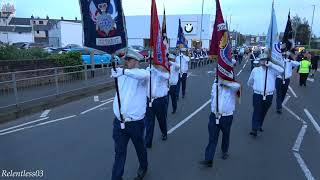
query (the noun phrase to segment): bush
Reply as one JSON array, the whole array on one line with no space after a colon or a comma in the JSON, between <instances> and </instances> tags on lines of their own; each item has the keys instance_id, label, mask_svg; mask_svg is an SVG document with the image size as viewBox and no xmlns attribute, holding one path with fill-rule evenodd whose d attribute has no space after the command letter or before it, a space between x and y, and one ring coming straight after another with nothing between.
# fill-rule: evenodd
<instances>
[{"instance_id":1,"label":"bush","mask_svg":"<svg viewBox=\"0 0 320 180\"><path fill-rule=\"evenodd\" d=\"M41 48L22 49L19 49L13 46L0 46L0 60L9 60L34 59L45 58L49 56L49 53L44 52Z\"/></svg>"},{"instance_id":2,"label":"bush","mask_svg":"<svg viewBox=\"0 0 320 180\"><path fill-rule=\"evenodd\" d=\"M57 54L53 54L47 57L47 59L54 60L55 63L59 66L65 67L66 66L75 66L82 65L82 61L81 54L78 52L67 52L69 53ZM66 72L70 72L79 71L83 69L83 67L79 66L81 67L70 68L66 68L65 70Z\"/></svg>"}]
</instances>

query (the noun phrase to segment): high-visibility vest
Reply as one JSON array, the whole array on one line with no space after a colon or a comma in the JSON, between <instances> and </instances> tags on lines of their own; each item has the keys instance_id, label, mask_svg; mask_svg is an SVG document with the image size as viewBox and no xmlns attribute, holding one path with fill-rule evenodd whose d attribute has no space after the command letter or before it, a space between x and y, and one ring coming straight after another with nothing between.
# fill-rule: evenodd
<instances>
[{"instance_id":1,"label":"high-visibility vest","mask_svg":"<svg viewBox=\"0 0 320 180\"><path fill-rule=\"evenodd\" d=\"M299 73L309 73L310 69L310 65L311 65L310 61L309 61L305 59L304 59L300 62Z\"/></svg>"}]
</instances>

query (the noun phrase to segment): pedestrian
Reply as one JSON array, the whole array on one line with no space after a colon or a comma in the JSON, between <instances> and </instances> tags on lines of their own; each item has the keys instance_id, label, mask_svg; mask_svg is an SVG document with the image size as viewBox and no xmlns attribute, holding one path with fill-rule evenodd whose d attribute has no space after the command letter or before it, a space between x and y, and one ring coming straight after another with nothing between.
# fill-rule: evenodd
<instances>
[{"instance_id":1,"label":"pedestrian","mask_svg":"<svg viewBox=\"0 0 320 180\"><path fill-rule=\"evenodd\" d=\"M168 93L169 89L168 87L169 73L163 66L157 65L153 65L150 70L149 66L146 70L151 71L151 98L150 95L150 81L148 81L148 85L149 89L147 94L148 96L148 104L146 114L147 118L145 119L146 129L145 141L147 148L152 148L152 144L153 138L154 133L155 119L157 119L162 135L162 139L163 141L167 140L167 115Z\"/></svg>"},{"instance_id":2,"label":"pedestrian","mask_svg":"<svg viewBox=\"0 0 320 180\"><path fill-rule=\"evenodd\" d=\"M290 79L292 76L292 72L293 68L298 67L300 63L297 61L293 60L291 53L289 51L285 54L284 61L284 72L283 74L278 76L276 80L276 101L277 105L276 110L277 108L277 113L281 114L282 112L282 104L284 100L290 83Z\"/></svg>"},{"instance_id":3,"label":"pedestrian","mask_svg":"<svg viewBox=\"0 0 320 180\"><path fill-rule=\"evenodd\" d=\"M299 73L300 76L299 85L302 86L306 87L306 83L308 76L310 72L311 63L310 60L310 55L309 53L305 53L305 54L301 61L300 60Z\"/></svg>"},{"instance_id":4,"label":"pedestrian","mask_svg":"<svg viewBox=\"0 0 320 180\"><path fill-rule=\"evenodd\" d=\"M186 57L186 48L182 48L180 49L181 53L176 57L176 61L180 66L179 79L177 85L177 90L176 92L177 100L179 100L180 89L181 83L182 85L182 98L185 98L187 82L187 79L188 67L190 59L187 55ZM196 59L198 58L197 56Z\"/></svg>"},{"instance_id":5,"label":"pedestrian","mask_svg":"<svg viewBox=\"0 0 320 180\"><path fill-rule=\"evenodd\" d=\"M115 95L113 106L115 117L113 124L113 138L115 146L115 157L112 172L112 180L122 180L122 176L123 176L126 158L128 141L131 140L135 148L140 165L137 174L136 180L140 180L144 178L148 168L147 153L144 142L144 120L146 111L147 97L147 83L150 73L143 69L139 69L139 62L144 60L143 56L131 49L128 49L124 58L125 62L124 68L117 68L116 71L112 70L111 72L111 76L118 79L118 83L121 106L121 110L119 110L117 95ZM122 118L125 123L122 123Z\"/></svg>"},{"instance_id":6,"label":"pedestrian","mask_svg":"<svg viewBox=\"0 0 320 180\"><path fill-rule=\"evenodd\" d=\"M177 109L177 101L176 90L179 77L180 66L179 63L176 62L176 58L173 54L169 54L168 59L169 57L170 71L170 75L169 82L170 88L169 93L171 98L172 104L172 114L175 114Z\"/></svg>"},{"instance_id":7,"label":"pedestrian","mask_svg":"<svg viewBox=\"0 0 320 180\"><path fill-rule=\"evenodd\" d=\"M205 160L201 161L200 160L200 164L208 167L212 167L213 161L220 132L222 132L222 140L221 145L222 155L222 159L226 160L229 156L228 152L229 148L230 136L231 127L233 119L233 114L235 110L236 95L238 90L240 89L240 84L234 82L230 82L219 79L218 83L215 81L212 87L211 98L211 113L209 119L208 127L209 137L209 142L205 150ZM217 110L217 97L218 99L218 113ZM217 90L218 92L218 98L217 95Z\"/></svg>"},{"instance_id":8,"label":"pedestrian","mask_svg":"<svg viewBox=\"0 0 320 180\"><path fill-rule=\"evenodd\" d=\"M275 89L275 82L277 76L284 72L283 68L268 61L268 57L267 53L260 55L258 59L260 63L260 66L253 69L250 75L248 82L248 86L253 88L254 92L253 97L253 107L252 126L252 130L250 133L253 137L257 137L257 131L263 132L262 128L264 121L266 115L272 103L273 96ZM267 77L265 76L267 71Z\"/></svg>"},{"instance_id":9,"label":"pedestrian","mask_svg":"<svg viewBox=\"0 0 320 180\"><path fill-rule=\"evenodd\" d=\"M317 71L318 67L319 55L318 56L314 54L316 53L312 52L311 56L312 54L311 60L312 72L311 77L315 77L314 76Z\"/></svg>"}]
</instances>

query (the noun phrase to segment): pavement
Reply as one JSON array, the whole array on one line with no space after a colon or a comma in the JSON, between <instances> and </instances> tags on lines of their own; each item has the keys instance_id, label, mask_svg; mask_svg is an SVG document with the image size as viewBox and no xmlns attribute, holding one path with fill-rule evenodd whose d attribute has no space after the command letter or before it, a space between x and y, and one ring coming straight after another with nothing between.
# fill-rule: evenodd
<instances>
[{"instance_id":1,"label":"pavement","mask_svg":"<svg viewBox=\"0 0 320 180\"><path fill-rule=\"evenodd\" d=\"M214 78L214 64L191 70L188 77L186 98L178 100L178 111L176 115L171 114L171 103L168 112L168 126L169 134L167 142L161 141L161 134L156 122L155 134L152 149L148 150L149 170L145 180L166 180L177 179L192 180L199 179L208 180L215 179L228 180L232 179L247 180L281 180L320 179L320 164L319 160L320 148L320 125L319 73L313 78L313 82L309 81L307 88L297 86L298 76L294 75L291 82L292 91L288 91L282 116L275 113L275 96L272 106L267 115L264 127L265 131L256 138L252 138L248 134L251 128L252 106L252 90L247 87L246 83L250 73L250 63L244 62L236 67L237 79L242 85L242 93L241 104L237 105L231 132L230 153L230 158L226 160L221 160L220 141L214 160L213 168L205 168L198 165L198 161L203 160L204 156L204 150L208 142L207 124L209 119L210 109L210 96L211 88ZM38 113L4 124L0 124L0 171L19 171L25 170L30 171L43 170L43 177L29 179L54 180L103 180L110 179L114 157L114 144L112 138L112 122L114 117L112 107L112 103L115 92L112 90L63 105L44 112ZM129 143L124 178L130 180L135 177L138 166L138 162L132 143ZM14 179L21 180L26 178L15 177ZM1 175L0 179L8 179Z\"/></svg>"}]
</instances>

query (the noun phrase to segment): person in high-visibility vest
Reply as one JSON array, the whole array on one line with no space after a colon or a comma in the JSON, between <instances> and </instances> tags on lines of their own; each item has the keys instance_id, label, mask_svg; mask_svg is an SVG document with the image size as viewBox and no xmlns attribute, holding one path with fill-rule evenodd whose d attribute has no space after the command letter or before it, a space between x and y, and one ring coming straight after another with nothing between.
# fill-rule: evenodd
<instances>
[{"instance_id":1,"label":"person in high-visibility vest","mask_svg":"<svg viewBox=\"0 0 320 180\"><path fill-rule=\"evenodd\" d=\"M310 70L311 63L308 57L309 55L307 52L304 57L300 62L299 72L300 76L300 78L299 85L302 86L304 85L306 88L306 83Z\"/></svg>"}]
</instances>

